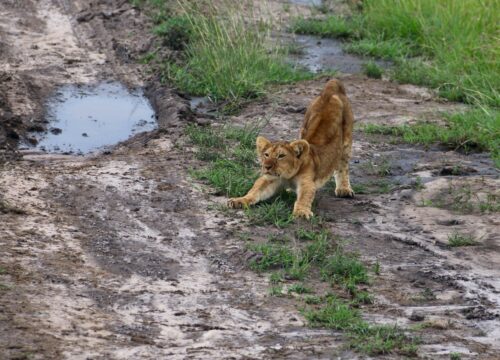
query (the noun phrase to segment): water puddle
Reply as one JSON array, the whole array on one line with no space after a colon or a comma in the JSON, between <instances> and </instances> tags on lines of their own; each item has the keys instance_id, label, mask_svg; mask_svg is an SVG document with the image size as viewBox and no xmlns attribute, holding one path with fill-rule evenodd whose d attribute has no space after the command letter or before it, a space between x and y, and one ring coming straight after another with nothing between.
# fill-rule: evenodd
<instances>
[{"instance_id":1,"label":"water puddle","mask_svg":"<svg viewBox=\"0 0 500 360\"><path fill-rule=\"evenodd\" d=\"M149 102L144 96L142 90L135 90L131 91L121 84L116 82L89 86L82 86L70 85L62 87L48 103L47 107L48 119L50 123L49 131L38 139L37 149L49 152L71 153L84 154L127 139L131 136L141 132L154 130L157 126L154 112Z\"/></svg>"},{"instance_id":2,"label":"water puddle","mask_svg":"<svg viewBox=\"0 0 500 360\"><path fill-rule=\"evenodd\" d=\"M296 63L315 73L328 70L336 70L345 73L359 73L363 71L364 64L370 61L370 59L352 55L344 52L341 41L335 39L323 38L307 35L295 35L293 43L299 47L301 53L292 57ZM374 60L381 68L388 68L391 64L390 62L381 60Z\"/></svg>"},{"instance_id":3,"label":"water puddle","mask_svg":"<svg viewBox=\"0 0 500 360\"><path fill-rule=\"evenodd\" d=\"M321 6L323 0L289 0L289 3L297 5L316 6Z\"/></svg>"}]
</instances>

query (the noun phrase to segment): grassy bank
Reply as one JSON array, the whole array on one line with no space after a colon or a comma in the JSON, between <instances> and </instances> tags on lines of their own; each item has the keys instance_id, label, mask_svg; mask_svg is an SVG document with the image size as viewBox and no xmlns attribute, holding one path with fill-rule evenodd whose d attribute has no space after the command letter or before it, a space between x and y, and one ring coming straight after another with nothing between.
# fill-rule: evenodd
<instances>
[{"instance_id":1,"label":"grassy bank","mask_svg":"<svg viewBox=\"0 0 500 360\"><path fill-rule=\"evenodd\" d=\"M227 1L224 5L216 7L208 2L201 2L182 0L171 2L156 0L143 0L151 7L158 9L160 15L155 15L156 25L154 32L162 38L164 45L177 52L169 58L163 60L163 75L165 80L174 84L182 91L191 95L208 96L215 102L224 102L230 110L245 100L256 98L264 94L269 84L284 84L312 78L313 74L296 68L285 62L284 51L278 46L270 46L269 27L264 23L251 20L252 16L251 11L236 2ZM172 3L176 6L167 6L166 3Z\"/></svg>"},{"instance_id":2,"label":"grassy bank","mask_svg":"<svg viewBox=\"0 0 500 360\"><path fill-rule=\"evenodd\" d=\"M321 20L313 19L300 19L291 27L295 32L316 34L321 36L350 37L354 41L347 46L348 50L366 55L391 59L398 62L394 75L396 79L437 88L440 95L451 100L496 107L500 106L500 69L498 39L498 13L500 13L500 2L493 0L478 1L472 0L445 0L441 1L425 0L410 0L406 1L388 0L364 0L362 12L349 20L333 16Z\"/></svg>"},{"instance_id":3,"label":"grassy bank","mask_svg":"<svg viewBox=\"0 0 500 360\"><path fill-rule=\"evenodd\" d=\"M384 131L400 134L407 140L418 143L442 142L448 145L469 150L473 148L492 152L496 165L500 165L499 143L500 125L500 95L500 69L498 39L498 14L500 10L500 2L493 0L476 1L472 0L445 0L441 1L425 0L364 0L362 12L349 19L332 16L322 19L298 19L292 26L292 31L331 37L348 37L351 41L345 45L348 51L365 55L394 60L395 65L390 74L397 81L427 86L436 89L439 95L450 100L471 104L475 109L470 112L449 117L448 127L441 128L433 125L418 125L414 128L389 128Z\"/></svg>"},{"instance_id":4,"label":"grassy bank","mask_svg":"<svg viewBox=\"0 0 500 360\"><path fill-rule=\"evenodd\" d=\"M463 113L459 113L447 116L447 126L442 126L432 123L420 123L413 125L391 126L371 124L363 127L363 130L368 133L379 134L393 135L401 137L405 142L426 145L428 146L434 143L440 143L453 150L461 150L467 153L473 151L490 151L497 167L500 167L500 115L496 110L486 115L483 109L477 109Z\"/></svg>"}]
</instances>

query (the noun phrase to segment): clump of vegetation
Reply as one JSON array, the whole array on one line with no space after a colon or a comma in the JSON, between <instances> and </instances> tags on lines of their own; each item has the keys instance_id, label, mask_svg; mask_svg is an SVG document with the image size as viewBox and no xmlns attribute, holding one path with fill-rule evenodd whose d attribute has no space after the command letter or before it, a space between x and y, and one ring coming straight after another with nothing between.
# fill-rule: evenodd
<instances>
[{"instance_id":1,"label":"clump of vegetation","mask_svg":"<svg viewBox=\"0 0 500 360\"><path fill-rule=\"evenodd\" d=\"M466 152L477 151L490 151L497 167L500 167L500 113L495 111L488 116L481 109L478 109L446 116L447 123L445 127L432 123L425 123L423 122L412 125L405 125L393 126L370 124L366 125L363 129L366 133L392 135L401 137L404 142L422 144L428 146L432 144L439 143L449 148Z\"/></svg>"},{"instance_id":2,"label":"clump of vegetation","mask_svg":"<svg viewBox=\"0 0 500 360\"><path fill-rule=\"evenodd\" d=\"M367 63L365 63L363 68L364 72L367 76L372 78L381 79L383 74L383 70L376 62L372 61L371 61Z\"/></svg>"},{"instance_id":3,"label":"clump of vegetation","mask_svg":"<svg viewBox=\"0 0 500 360\"><path fill-rule=\"evenodd\" d=\"M458 232L454 232L448 236L448 242L449 246L454 247L473 246L477 245L477 243L472 235L463 234Z\"/></svg>"},{"instance_id":4,"label":"clump of vegetation","mask_svg":"<svg viewBox=\"0 0 500 360\"><path fill-rule=\"evenodd\" d=\"M264 94L267 86L274 83L289 83L312 78L314 75L302 69L297 68L285 61L282 50L280 46L269 47L269 36L268 27L262 22L258 24L248 20L245 10L240 3L226 1L223 6L196 3L185 0L178 0L176 9L180 16L164 17L155 28L155 33L162 36L166 45L176 50L184 50L180 61L165 60L164 78L175 84L181 91L198 96L209 96L215 102L225 102L227 111L233 110L246 100L258 97Z\"/></svg>"},{"instance_id":5,"label":"clump of vegetation","mask_svg":"<svg viewBox=\"0 0 500 360\"><path fill-rule=\"evenodd\" d=\"M175 17L170 17L163 21L154 28L153 31L155 34L161 36L163 40L163 44L174 50L184 50L189 43L192 36L193 29L190 22L188 17L182 16L173 16Z\"/></svg>"},{"instance_id":6,"label":"clump of vegetation","mask_svg":"<svg viewBox=\"0 0 500 360\"><path fill-rule=\"evenodd\" d=\"M291 26L291 31L298 34L311 34L323 37L331 37L346 38L353 35L353 28L343 18L336 16L330 16L323 20L299 18L294 21Z\"/></svg>"},{"instance_id":7,"label":"clump of vegetation","mask_svg":"<svg viewBox=\"0 0 500 360\"><path fill-rule=\"evenodd\" d=\"M13 206L6 201L4 200L0 197L0 214L5 214L10 213L15 214L22 215L26 214L26 211L17 207Z\"/></svg>"},{"instance_id":8,"label":"clump of vegetation","mask_svg":"<svg viewBox=\"0 0 500 360\"><path fill-rule=\"evenodd\" d=\"M303 294L312 293L313 291L312 289L304 285L305 284L297 283L299 284L294 284L289 287L288 289L288 293L292 293Z\"/></svg>"},{"instance_id":9,"label":"clump of vegetation","mask_svg":"<svg viewBox=\"0 0 500 360\"><path fill-rule=\"evenodd\" d=\"M422 199L422 206L431 206L453 210L454 212L466 214L467 213L491 213L500 212L500 197L495 193L489 193L484 182L474 183L467 183L457 184L451 181L450 182L448 188L444 191L441 192L431 199Z\"/></svg>"}]
</instances>

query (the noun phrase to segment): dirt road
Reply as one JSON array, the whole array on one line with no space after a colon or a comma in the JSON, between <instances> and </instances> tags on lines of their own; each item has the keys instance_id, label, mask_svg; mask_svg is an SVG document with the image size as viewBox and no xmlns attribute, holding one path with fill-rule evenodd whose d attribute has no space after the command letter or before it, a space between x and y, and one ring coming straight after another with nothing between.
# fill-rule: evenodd
<instances>
[{"instance_id":1,"label":"dirt road","mask_svg":"<svg viewBox=\"0 0 500 360\"><path fill-rule=\"evenodd\" d=\"M268 279L247 269L249 255L241 234L251 232L256 239L285 231L267 227L250 227L241 213L221 213L214 205L226 202L189 176L189 169L199 166L182 128L196 117L189 112L188 102L147 74L147 68L137 62L152 45L147 17L126 1L32 0L21 1L0 2L0 141L4 162L0 170L0 351L2 358L30 359L281 358L365 358L346 349L343 334L328 330L307 328L294 298L268 296ZM380 262L382 270L372 286L376 302L363 310L368 320L410 327L416 318L424 318L428 327L418 353L422 358L447 359L452 351L463 353L462 358L496 359L500 353L500 225L497 214L479 210L490 194L498 196L498 173L486 154L465 155L441 148L426 149L390 142L390 138L365 135L358 131L355 136L352 181L369 187L383 179L390 192L361 194L352 200L335 198L327 189L322 192L316 209L326 220L333 233L350 240L349 245L368 263ZM54 155L16 149L34 137L29 130L45 130L44 102L54 89L63 84L85 84L114 79L133 87L147 85L147 94L157 113L159 130L136 136L105 153L86 156ZM426 89L353 75L341 75L351 99L358 124L411 122L422 118L440 120L439 111L461 107L439 101ZM295 138L307 104L321 89L324 79L279 88L275 93L227 120L240 125L260 117L270 119L263 133L274 138ZM463 232L478 238L479 246L450 249L447 237L454 232ZM450 199L467 188L472 209L464 213ZM414 185L421 181L425 189Z\"/></svg>"}]
</instances>

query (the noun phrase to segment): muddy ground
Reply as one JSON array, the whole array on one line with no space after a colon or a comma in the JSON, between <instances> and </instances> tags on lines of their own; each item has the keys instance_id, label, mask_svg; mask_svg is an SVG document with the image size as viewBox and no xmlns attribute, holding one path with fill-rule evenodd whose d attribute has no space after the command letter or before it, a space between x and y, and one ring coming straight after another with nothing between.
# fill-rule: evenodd
<instances>
[{"instance_id":1,"label":"muddy ground","mask_svg":"<svg viewBox=\"0 0 500 360\"><path fill-rule=\"evenodd\" d=\"M0 354L7 359L26 359L283 358L366 358L347 349L341 332L307 328L295 298L268 296L269 280L247 269L248 253L241 234L251 233L255 240L286 231L270 227L250 227L241 213L215 210L226 201L189 176L189 169L201 166L183 134L183 127L191 121L207 122L189 111L188 102L160 82L137 60L152 47L148 18L126 1L110 0L29 0L0 2L0 142L3 161L0 172ZM349 240L348 247L360 253L366 263L380 262L381 272L370 288L376 302L363 308L366 318L374 322L395 323L407 327L427 321L418 355L422 358L447 359L452 351L461 353L463 359L498 359L500 352L500 225L497 214L480 211L479 206L492 194L498 195L498 174L487 154L463 154L436 146L430 149L402 144L383 136L370 136L356 131L352 163L352 182L365 189L353 199L337 199L328 188L321 191L316 209L333 233ZM44 102L59 85L93 83L104 80L118 80L130 86L147 86L147 94L157 113L159 130L137 136L105 153L77 156L39 153L28 148L35 131L45 131ZM442 102L426 89L353 75L340 75L352 100L357 126L366 123L398 124L425 119L441 121L440 111L462 109L461 105ZM319 92L326 78L274 89L270 96L245 108L242 113L226 120L240 125L261 118L269 121L262 133L272 138L295 138L308 102ZM479 246L449 248L447 237L457 231L475 236ZM470 196L457 206L456 197L466 191ZM311 11L301 5L292 11ZM272 1L273 9L283 5ZM394 354L380 358L399 358Z\"/></svg>"}]
</instances>

